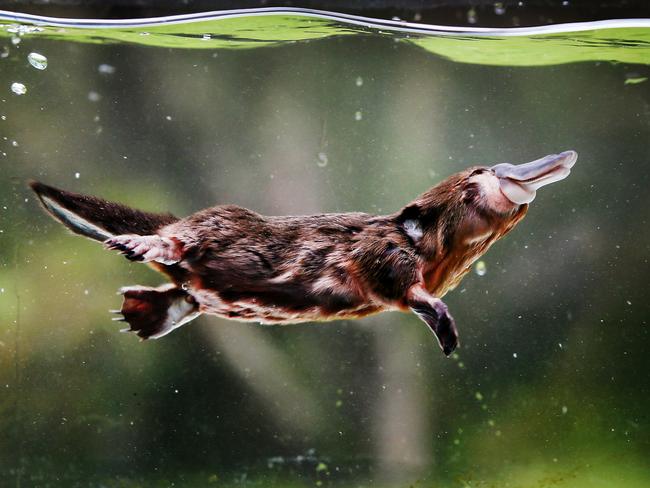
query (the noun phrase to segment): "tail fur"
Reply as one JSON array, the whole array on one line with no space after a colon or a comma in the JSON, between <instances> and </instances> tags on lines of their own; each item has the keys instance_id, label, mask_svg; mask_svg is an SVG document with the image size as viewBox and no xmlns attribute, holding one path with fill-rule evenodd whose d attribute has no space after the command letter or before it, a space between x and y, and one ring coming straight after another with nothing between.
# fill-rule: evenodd
<instances>
[{"instance_id":1,"label":"tail fur","mask_svg":"<svg viewBox=\"0 0 650 488\"><path fill-rule=\"evenodd\" d=\"M73 232L101 242L117 235L129 234L146 235L154 234L159 228L179 220L171 214L160 214L144 212L116 203L106 201L96 197L65 191L49 186L37 181L32 181L28 184L36 194L43 206L50 214Z\"/></svg>"}]
</instances>

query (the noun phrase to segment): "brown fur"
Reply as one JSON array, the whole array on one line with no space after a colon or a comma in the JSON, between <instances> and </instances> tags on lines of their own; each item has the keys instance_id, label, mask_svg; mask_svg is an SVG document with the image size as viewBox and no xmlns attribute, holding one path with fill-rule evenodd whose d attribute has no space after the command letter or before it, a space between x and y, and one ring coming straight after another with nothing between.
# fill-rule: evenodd
<instances>
[{"instance_id":1,"label":"brown fur","mask_svg":"<svg viewBox=\"0 0 650 488\"><path fill-rule=\"evenodd\" d=\"M412 310L430 326L447 355L457 346L457 334L453 320L439 298L459 283L473 262L524 217L528 205L514 205L511 211L500 213L485 206L479 190L468 179L485 168L471 168L446 179L394 214L378 216L361 213L331 214L294 217L266 217L234 205L215 206L179 220L170 215L148 214L90 197L73 194L35 183L31 187L41 196L45 193L65 207L115 234L154 234L171 239L178 245L180 260L174 264L151 263L197 302L200 311L234 319L281 323L360 317L385 310ZM139 258L119 243L110 246L123 251L132 259ZM410 235L408 225L419 225L421 237ZM127 297L129 313L137 308L132 295ZM141 335L144 327L142 320L131 327ZM154 328L149 319L145 328ZM74 226L57 217L74 230Z\"/></svg>"}]
</instances>

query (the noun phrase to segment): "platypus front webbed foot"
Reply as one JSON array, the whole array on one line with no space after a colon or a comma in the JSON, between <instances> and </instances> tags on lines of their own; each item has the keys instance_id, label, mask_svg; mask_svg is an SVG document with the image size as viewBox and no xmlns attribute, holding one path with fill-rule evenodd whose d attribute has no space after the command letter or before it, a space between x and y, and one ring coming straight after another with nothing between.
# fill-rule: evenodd
<instances>
[{"instance_id":1,"label":"platypus front webbed foot","mask_svg":"<svg viewBox=\"0 0 650 488\"><path fill-rule=\"evenodd\" d=\"M140 286L124 287L118 292L124 296L124 300L121 309L113 312L123 316L112 320L123 321L128 323L130 327L122 330L124 332L134 332L142 339L159 338L195 318L200 314L197 303L191 295L172 284L168 284L155 288Z\"/></svg>"},{"instance_id":2,"label":"platypus front webbed foot","mask_svg":"<svg viewBox=\"0 0 650 488\"><path fill-rule=\"evenodd\" d=\"M447 307L441 299L431 296L422 285L414 285L408 290L407 301L408 305L414 313L428 325L435 335L444 354L448 356L455 350L458 345L458 332L453 318L449 313Z\"/></svg>"},{"instance_id":3,"label":"platypus front webbed foot","mask_svg":"<svg viewBox=\"0 0 650 488\"><path fill-rule=\"evenodd\" d=\"M107 239L104 243L106 248L118 251L130 260L134 261L145 262L153 261L168 265L174 264L181 260L182 256L182 245L176 240L156 235L120 235Z\"/></svg>"}]
</instances>

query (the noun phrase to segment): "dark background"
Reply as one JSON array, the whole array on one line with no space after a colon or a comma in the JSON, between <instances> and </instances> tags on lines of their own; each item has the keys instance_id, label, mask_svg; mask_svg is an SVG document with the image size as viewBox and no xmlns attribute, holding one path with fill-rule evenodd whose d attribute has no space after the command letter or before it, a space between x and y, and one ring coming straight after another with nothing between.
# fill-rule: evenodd
<instances>
[{"instance_id":1,"label":"dark background","mask_svg":"<svg viewBox=\"0 0 650 488\"><path fill-rule=\"evenodd\" d=\"M332 11L386 19L397 18L408 21L444 25L504 27L542 25L553 23L598 20L617 18L642 18L650 16L650 4L645 0L506 0L499 2L491 0L369 0L304 0L300 1L246 0L234 1L224 0L50 0L0 0L0 9L50 16L90 18L128 18L158 16L243 8L284 7L298 7Z\"/></svg>"}]
</instances>

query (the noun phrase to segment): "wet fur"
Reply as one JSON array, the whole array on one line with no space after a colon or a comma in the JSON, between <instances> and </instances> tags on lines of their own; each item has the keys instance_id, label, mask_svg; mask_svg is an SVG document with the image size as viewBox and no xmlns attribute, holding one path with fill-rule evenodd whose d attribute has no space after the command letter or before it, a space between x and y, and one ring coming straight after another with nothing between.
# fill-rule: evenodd
<instances>
[{"instance_id":1,"label":"wet fur","mask_svg":"<svg viewBox=\"0 0 650 488\"><path fill-rule=\"evenodd\" d=\"M394 214L379 217L362 213L330 214L294 217L266 217L234 205L215 206L180 220L169 214L149 214L95 198L62 191L39 183L31 183L42 202L45 196L94 224L112 234L154 234L172 239L178 243L181 258L178 263L167 265L151 263L158 270L168 275L177 286L178 293L185 293L197 302L200 311L238 320L252 320L267 323L285 323L360 317L386 310L412 310L430 326L447 355L457 346L457 334L453 321L439 298L458 283L474 261L495 241L507 233L526 213L527 205L514 206L510 212L498 213L482 205L480 191L468 178L484 168L470 168L445 180ZM74 231L99 240L97 236L89 235L46 205L47 210ZM154 326L143 320L131 326L143 337L142 330Z\"/></svg>"}]
</instances>

